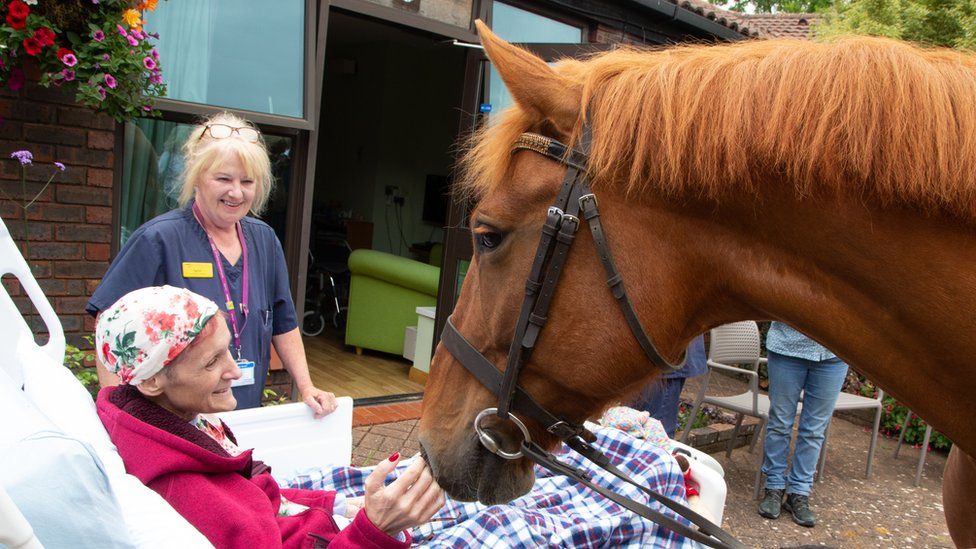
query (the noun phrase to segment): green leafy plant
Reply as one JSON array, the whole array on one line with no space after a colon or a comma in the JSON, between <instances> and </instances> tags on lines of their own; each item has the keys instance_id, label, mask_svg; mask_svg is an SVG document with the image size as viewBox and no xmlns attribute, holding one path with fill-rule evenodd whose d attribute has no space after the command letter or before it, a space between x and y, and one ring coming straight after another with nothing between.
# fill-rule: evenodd
<instances>
[{"instance_id":1,"label":"green leafy plant","mask_svg":"<svg viewBox=\"0 0 976 549\"><path fill-rule=\"evenodd\" d=\"M0 83L16 91L22 87L26 79L24 66L34 66L40 70L40 84L46 86L67 86L75 91L75 100L98 111L107 113L120 121L149 114L159 115L153 108L153 99L165 94L158 53L148 41L159 37L142 31L142 12L154 10L157 0L132 1L121 0L12 0L0 8L0 35Z\"/></svg>"},{"instance_id":2,"label":"green leafy plant","mask_svg":"<svg viewBox=\"0 0 976 549\"><path fill-rule=\"evenodd\" d=\"M264 388L262 396L262 406L271 406L288 403L290 400L287 395L279 395L275 390L268 388Z\"/></svg>"},{"instance_id":3,"label":"green leafy plant","mask_svg":"<svg viewBox=\"0 0 976 549\"><path fill-rule=\"evenodd\" d=\"M99 389L98 377L94 367L87 364L93 364L94 356L91 351L83 350L69 344L66 346L64 364L75 376L95 399ZM91 335L84 337L90 346L92 342Z\"/></svg>"},{"instance_id":4,"label":"green leafy plant","mask_svg":"<svg viewBox=\"0 0 976 549\"><path fill-rule=\"evenodd\" d=\"M907 415L910 409L887 394L882 401L883 407L879 432L887 437L894 438L899 437ZM856 372L850 371L844 384L843 391L871 398L876 398L878 389L872 382ZM921 445L924 440L924 435L927 425L921 418L914 414L905 431L904 442L916 446ZM947 450L951 448L952 444L951 440L937 431L933 430L930 439L930 448L940 450Z\"/></svg>"},{"instance_id":5,"label":"green leafy plant","mask_svg":"<svg viewBox=\"0 0 976 549\"><path fill-rule=\"evenodd\" d=\"M718 410L703 404L691 424L691 429L695 429L707 426L717 420L721 419L721 414ZM691 413L692 404L688 402L683 401L679 403L678 422L677 431L684 431Z\"/></svg>"}]
</instances>

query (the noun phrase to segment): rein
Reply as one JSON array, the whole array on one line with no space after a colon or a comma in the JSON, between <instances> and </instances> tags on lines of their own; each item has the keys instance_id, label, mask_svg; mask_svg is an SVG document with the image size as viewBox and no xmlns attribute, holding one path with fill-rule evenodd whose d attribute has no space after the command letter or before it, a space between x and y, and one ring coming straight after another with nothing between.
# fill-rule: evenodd
<instances>
[{"instance_id":1,"label":"rein","mask_svg":"<svg viewBox=\"0 0 976 549\"><path fill-rule=\"evenodd\" d=\"M597 199L591 190L586 169L591 136L588 128L584 127L579 150L572 149L556 140L533 133L524 133L515 142L512 150L531 150L567 166L567 171L553 205L548 209L539 244L525 286L525 292L504 372L500 371L460 334L449 317L440 339L447 349L478 381L498 398L498 407L484 409L475 419L474 427L482 446L500 457L513 460L524 457L553 472L574 479L624 507L682 536L715 548L739 548L745 546L722 529L685 506L636 482L610 462L609 458L590 444L596 438L585 426L554 416L516 384L518 375L531 356L538 338L548 319L548 312L570 248L583 219L587 222L599 256L607 276L607 283L640 347L654 367L666 371L678 370L685 364L672 365L657 351L636 314L612 255L601 223ZM533 441L523 421L513 414L513 410L535 421L588 460L636 488L697 526L698 530L645 505L595 484L585 471L568 466ZM504 451L496 436L482 426L483 421L492 415L511 422L522 432L523 440L518 452Z\"/></svg>"}]
</instances>

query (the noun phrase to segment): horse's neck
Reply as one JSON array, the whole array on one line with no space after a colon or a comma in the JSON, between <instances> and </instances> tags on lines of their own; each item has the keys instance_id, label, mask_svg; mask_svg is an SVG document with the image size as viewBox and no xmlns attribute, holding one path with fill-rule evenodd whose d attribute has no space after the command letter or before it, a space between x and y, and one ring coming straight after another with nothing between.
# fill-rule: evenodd
<instances>
[{"instance_id":1,"label":"horse's neck","mask_svg":"<svg viewBox=\"0 0 976 549\"><path fill-rule=\"evenodd\" d=\"M746 318L771 318L786 321L818 340L960 444L972 455L976 455L976 430L963 412L976 390L976 339L971 318L976 306L976 248L970 228L936 216L928 217L909 211L882 211L853 201L796 200L792 195L771 194L757 198L751 196L712 205L710 231L697 242L718 265L710 274L733 298L717 302L713 311L706 302L699 305L708 325Z\"/></svg>"}]
</instances>

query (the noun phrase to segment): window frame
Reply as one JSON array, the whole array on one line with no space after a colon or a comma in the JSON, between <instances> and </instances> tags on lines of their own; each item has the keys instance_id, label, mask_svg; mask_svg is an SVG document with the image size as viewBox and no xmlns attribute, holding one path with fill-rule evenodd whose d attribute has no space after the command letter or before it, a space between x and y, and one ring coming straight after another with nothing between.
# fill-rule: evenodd
<instances>
[{"instance_id":1,"label":"window frame","mask_svg":"<svg viewBox=\"0 0 976 549\"><path fill-rule=\"evenodd\" d=\"M186 115L192 118L200 118L223 110L236 113L260 126L271 126L301 130L312 130L318 117L317 104L314 97L317 89L315 81L316 73L316 26L318 19L316 7L319 2L315 0L305 0L305 26L303 50L304 52L302 96L303 116L299 118L229 107L224 107L169 98L160 98L156 100L156 108L164 113L162 119L171 114Z\"/></svg>"}]
</instances>

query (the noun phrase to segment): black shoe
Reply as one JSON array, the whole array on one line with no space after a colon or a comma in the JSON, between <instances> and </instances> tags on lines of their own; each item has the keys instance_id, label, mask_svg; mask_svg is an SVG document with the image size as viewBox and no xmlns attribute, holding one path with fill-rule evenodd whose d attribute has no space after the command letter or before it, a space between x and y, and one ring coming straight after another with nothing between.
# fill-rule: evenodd
<instances>
[{"instance_id":1,"label":"black shoe","mask_svg":"<svg viewBox=\"0 0 976 549\"><path fill-rule=\"evenodd\" d=\"M766 488L764 496L758 507L758 512L760 516L769 519L775 519L779 517L781 512L784 490L780 489L770 489Z\"/></svg>"},{"instance_id":2,"label":"black shoe","mask_svg":"<svg viewBox=\"0 0 976 549\"><path fill-rule=\"evenodd\" d=\"M784 508L791 512L793 520L796 524L806 527L813 527L816 523L816 516L810 508L809 503L808 496L792 493L787 495L786 501L783 505Z\"/></svg>"}]
</instances>

